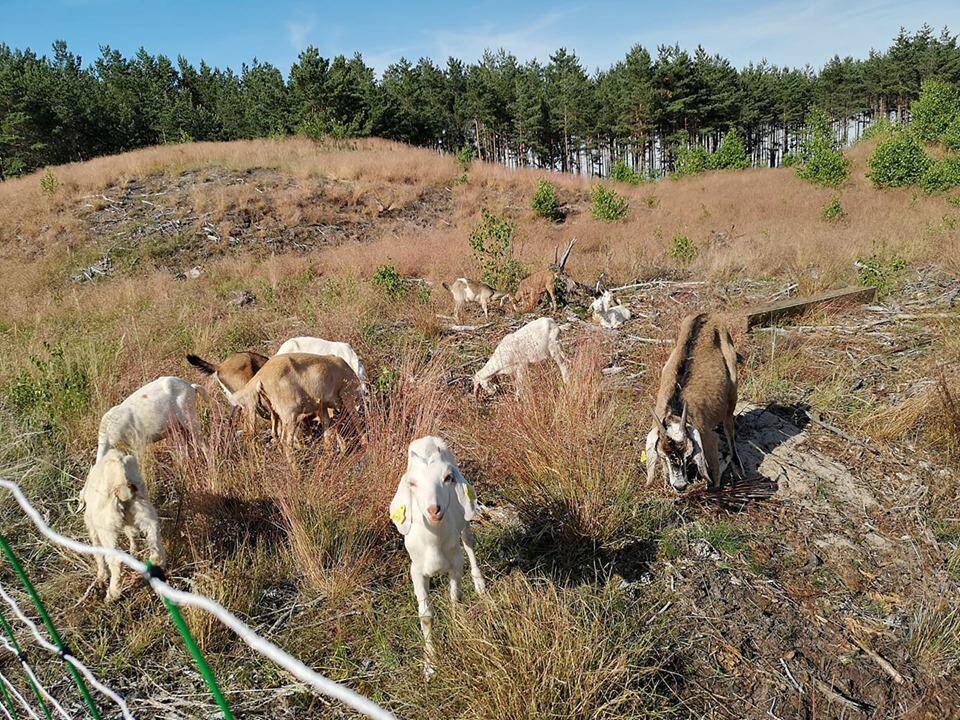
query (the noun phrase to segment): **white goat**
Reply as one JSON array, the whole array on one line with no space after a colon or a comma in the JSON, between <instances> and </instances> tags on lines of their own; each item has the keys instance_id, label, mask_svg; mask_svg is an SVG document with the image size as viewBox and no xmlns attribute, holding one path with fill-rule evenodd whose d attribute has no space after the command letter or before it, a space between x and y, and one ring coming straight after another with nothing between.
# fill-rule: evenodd
<instances>
[{"instance_id":1,"label":"white goat","mask_svg":"<svg viewBox=\"0 0 960 720\"><path fill-rule=\"evenodd\" d=\"M487 362L473 377L474 394L479 395L480 388L491 394L496 391L490 381L499 376L522 376L529 366L552 358L560 370L563 381L567 382L568 374L564 357L558 340L560 330L556 322L547 316L532 321L502 339Z\"/></svg>"},{"instance_id":2,"label":"white goat","mask_svg":"<svg viewBox=\"0 0 960 720\"><path fill-rule=\"evenodd\" d=\"M331 341L309 336L290 338L280 346L275 355L301 353L336 356L344 360L359 378L361 385L361 391L365 392L367 381L367 377L364 367L356 353L349 344L343 342Z\"/></svg>"},{"instance_id":3,"label":"white goat","mask_svg":"<svg viewBox=\"0 0 960 720\"><path fill-rule=\"evenodd\" d=\"M613 329L621 327L625 322L631 318L631 311L625 306L619 303L610 291L608 290L592 302L591 307L593 314L593 319L597 321L602 327Z\"/></svg>"},{"instance_id":4,"label":"white goat","mask_svg":"<svg viewBox=\"0 0 960 720\"><path fill-rule=\"evenodd\" d=\"M449 593L452 604L458 603L461 596L460 584L463 572L463 554L460 549L461 540L466 552L475 588L479 594L485 592L485 583L475 556L472 532L468 522L476 515L477 504L475 491L459 470L451 450L441 438L427 435L409 444L407 470L400 480L396 493L390 505L390 517L404 538L404 544L411 560L410 574L418 606L419 617L425 643L425 674L430 675L433 671L434 648L432 642L432 620L434 615L428 597L430 578L440 573L449 574Z\"/></svg>"},{"instance_id":5,"label":"white goat","mask_svg":"<svg viewBox=\"0 0 960 720\"><path fill-rule=\"evenodd\" d=\"M196 398L198 393L206 397L206 390L179 377L164 376L144 385L103 415L99 429L97 458L98 462L111 447L139 454L148 445L167 437L176 428L183 428L192 442L197 442L199 425L197 418Z\"/></svg>"},{"instance_id":6,"label":"white goat","mask_svg":"<svg viewBox=\"0 0 960 720\"><path fill-rule=\"evenodd\" d=\"M159 539L159 523L156 511L148 497L137 460L133 455L126 455L115 449L109 449L89 471L81 496L84 506L84 519L92 544L112 549L117 547L122 534L128 538L131 554L136 553L136 539L141 533L145 536L150 562L161 566L166 558ZM120 596L121 563L118 559L95 556L98 582L107 582L109 568L109 584L106 595L107 602L115 600Z\"/></svg>"},{"instance_id":7,"label":"white goat","mask_svg":"<svg viewBox=\"0 0 960 720\"><path fill-rule=\"evenodd\" d=\"M488 317L488 303L492 301L499 301L500 308L511 298L509 294L498 292L487 284L464 277L460 277L450 284L443 282L442 286L450 292L454 301L454 315L456 322L460 321L460 311L465 303L474 302L480 305L485 318Z\"/></svg>"}]
</instances>

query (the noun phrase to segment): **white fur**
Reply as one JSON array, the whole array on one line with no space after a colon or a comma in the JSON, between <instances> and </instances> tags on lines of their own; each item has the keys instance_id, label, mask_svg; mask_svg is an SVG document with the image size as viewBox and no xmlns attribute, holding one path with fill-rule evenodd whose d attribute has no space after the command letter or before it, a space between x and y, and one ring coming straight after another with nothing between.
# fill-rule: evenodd
<instances>
[{"instance_id":1,"label":"white fur","mask_svg":"<svg viewBox=\"0 0 960 720\"><path fill-rule=\"evenodd\" d=\"M460 584L463 572L463 554L460 549L461 541L469 561L472 578L478 594L485 592L485 583L475 557L472 532L468 523L476 514L476 496L472 486L460 473L453 455L443 439L428 435L409 444L407 470L402 477L390 506L391 519L404 538L404 544L411 560L410 573L416 599L426 652L425 672L431 673L434 654L432 639L432 622L433 614L428 595L430 578L441 573L449 574L451 603L460 601Z\"/></svg>"},{"instance_id":2,"label":"white fur","mask_svg":"<svg viewBox=\"0 0 960 720\"><path fill-rule=\"evenodd\" d=\"M670 485L678 491L684 490L690 484L681 468L674 468L666 457L660 458L657 448L659 439L659 427L654 427L647 435L645 444L647 479L648 484L653 484L655 477L657 459L662 459L663 463ZM695 462L702 477L708 477L708 471L699 431L693 425L688 425L693 449L691 459ZM668 437L677 442L683 442L685 437L685 429L678 421L667 424L665 428Z\"/></svg>"},{"instance_id":3,"label":"white fur","mask_svg":"<svg viewBox=\"0 0 960 720\"><path fill-rule=\"evenodd\" d=\"M545 361L552 358L560 370L562 378L566 383L568 376L565 359L559 344L559 326L552 318L543 317L532 321L516 331L505 336L500 342L485 365L473 377L474 391L481 387L490 394L495 391L491 381L498 376L519 376L526 372L528 366Z\"/></svg>"},{"instance_id":4,"label":"white fur","mask_svg":"<svg viewBox=\"0 0 960 720\"><path fill-rule=\"evenodd\" d=\"M631 312L626 306L619 304L610 291L605 291L602 295L594 300L591 305L593 313L593 317L602 327L614 329L621 327L625 322L631 318Z\"/></svg>"},{"instance_id":5,"label":"white fur","mask_svg":"<svg viewBox=\"0 0 960 720\"><path fill-rule=\"evenodd\" d=\"M141 453L146 446L167 437L172 430L178 427L183 428L194 442L197 438L198 428L196 401L197 393L205 394L204 388L177 377L165 376L146 384L134 392L119 404L108 410L102 417L99 430L97 460L101 460L109 448L115 448L130 452Z\"/></svg>"},{"instance_id":6,"label":"white fur","mask_svg":"<svg viewBox=\"0 0 960 720\"><path fill-rule=\"evenodd\" d=\"M361 389L365 391L367 378L364 368L356 353L349 344L342 342L325 340L320 338L305 336L289 339L281 345L276 354L306 353L320 355L332 355L343 359L351 368L355 372L361 383Z\"/></svg>"},{"instance_id":7,"label":"white fur","mask_svg":"<svg viewBox=\"0 0 960 720\"><path fill-rule=\"evenodd\" d=\"M84 520L93 545L116 549L122 534L128 538L131 554L136 553L136 538L142 533L146 539L150 562L157 565L163 565L165 554L159 540L159 523L156 511L149 499L139 469L137 459L132 455L126 455L115 449L109 449L89 471L81 496L84 503ZM116 600L120 595L121 562L117 559L95 556L98 581L105 582L108 577L107 567L109 566L109 584L106 596L107 601Z\"/></svg>"}]
</instances>

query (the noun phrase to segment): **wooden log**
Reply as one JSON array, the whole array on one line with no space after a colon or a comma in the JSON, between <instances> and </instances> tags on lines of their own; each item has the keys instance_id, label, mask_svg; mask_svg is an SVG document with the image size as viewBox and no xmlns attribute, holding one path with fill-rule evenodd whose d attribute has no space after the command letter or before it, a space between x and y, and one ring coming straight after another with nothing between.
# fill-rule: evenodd
<instances>
[{"instance_id":1,"label":"wooden log","mask_svg":"<svg viewBox=\"0 0 960 720\"><path fill-rule=\"evenodd\" d=\"M791 298L777 302L745 309L746 328L767 324L802 313L807 309L819 305L828 304L846 305L859 303L863 304L872 302L876 295L876 288L870 287L850 287L842 289L830 291L803 298Z\"/></svg>"}]
</instances>

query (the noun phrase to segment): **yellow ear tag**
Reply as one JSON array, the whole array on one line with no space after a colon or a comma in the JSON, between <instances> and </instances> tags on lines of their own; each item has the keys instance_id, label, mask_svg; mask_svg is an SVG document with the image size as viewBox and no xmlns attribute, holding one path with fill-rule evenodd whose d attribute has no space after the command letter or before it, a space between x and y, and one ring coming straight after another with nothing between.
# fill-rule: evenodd
<instances>
[{"instance_id":1,"label":"yellow ear tag","mask_svg":"<svg viewBox=\"0 0 960 720\"><path fill-rule=\"evenodd\" d=\"M470 484L465 484L464 492L469 502L475 502L476 498L475 492L473 488Z\"/></svg>"},{"instance_id":2,"label":"yellow ear tag","mask_svg":"<svg viewBox=\"0 0 960 720\"><path fill-rule=\"evenodd\" d=\"M406 505L398 505L390 514L390 518L395 524L399 525L403 524L405 519L406 509Z\"/></svg>"},{"instance_id":3,"label":"yellow ear tag","mask_svg":"<svg viewBox=\"0 0 960 720\"><path fill-rule=\"evenodd\" d=\"M645 450L642 450L640 457L640 459L641 463L645 463L647 459L647 454Z\"/></svg>"}]
</instances>

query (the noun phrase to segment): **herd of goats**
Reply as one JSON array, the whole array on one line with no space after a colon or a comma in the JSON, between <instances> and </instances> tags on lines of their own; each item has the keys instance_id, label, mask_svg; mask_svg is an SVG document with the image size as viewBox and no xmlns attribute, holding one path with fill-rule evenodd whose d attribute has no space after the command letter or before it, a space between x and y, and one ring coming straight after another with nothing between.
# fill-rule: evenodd
<instances>
[{"instance_id":1,"label":"herd of goats","mask_svg":"<svg viewBox=\"0 0 960 720\"><path fill-rule=\"evenodd\" d=\"M345 446L339 430L353 428L363 440L363 412L368 394L366 372L356 353L347 343L300 336L283 343L272 357L249 351L234 353L216 365L192 354L186 361L217 382L233 409L242 415L244 432L253 436L258 416L269 419L273 437L288 454L296 446L299 432L314 422L321 426L325 445L334 437L342 452ZM722 426L734 473L743 474L734 439L738 357L728 329L717 315L700 313L683 318L675 346L664 367L653 412L655 422L646 439L645 454L648 482L653 481L658 465L664 467L670 486L679 492L698 479L719 487L721 472L717 428ZM152 564L164 563L157 513L148 496L137 458L149 445L179 431L201 446L196 396L206 394L202 386L169 375L146 384L103 415L99 428L96 464L90 469L82 495L85 522L93 544L115 549L121 536L126 535L133 554L138 539L144 537ZM450 601L459 602L465 549L476 590L484 593L484 580L476 560L470 523L478 510L475 489L461 473L449 445L437 436L416 438L408 447L406 468L389 508L390 519L404 538L426 651L425 671L432 672L432 611L427 594L431 576L448 574ZM569 375L559 341L560 327L551 317L539 317L502 338L485 365L473 375L474 393L495 393L498 379L522 376L530 366L553 359L565 383ZM453 297L456 318L466 302L478 303L486 315L488 303L509 299L483 283L460 277L445 287ZM594 320L607 327L620 326L631 314L607 292L593 301ZM106 601L120 597L120 561L97 556L97 583L108 583ZM540 286L554 304L552 280Z\"/></svg>"}]
</instances>

